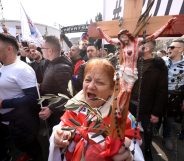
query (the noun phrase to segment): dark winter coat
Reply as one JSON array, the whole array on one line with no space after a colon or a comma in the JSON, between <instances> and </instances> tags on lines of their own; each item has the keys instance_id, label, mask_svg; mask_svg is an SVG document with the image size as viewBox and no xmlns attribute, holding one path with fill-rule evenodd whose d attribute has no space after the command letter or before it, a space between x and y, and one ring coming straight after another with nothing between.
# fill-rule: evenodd
<instances>
[{"instance_id":1,"label":"dark winter coat","mask_svg":"<svg viewBox=\"0 0 184 161\"><path fill-rule=\"evenodd\" d=\"M49 61L46 68L44 72L43 80L40 86L41 95L49 94L53 94L58 95L58 93L61 93L65 95L69 95L68 90L67 92L68 87L68 83L70 79L71 81L73 70L72 63L64 56L60 56L51 61ZM63 113L64 106L63 104L62 108L55 108L58 106L66 102L66 99L64 99L56 103L48 106L52 112L52 114L50 117L48 121L51 127L54 125L59 123L60 121L60 117L61 117ZM43 104L43 106L47 106L49 104Z\"/></svg>"},{"instance_id":2,"label":"dark winter coat","mask_svg":"<svg viewBox=\"0 0 184 161\"><path fill-rule=\"evenodd\" d=\"M160 58L151 58L153 59L144 60L143 63L143 72L142 76L143 76L141 85L140 96L140 102L139 115L150 115L152 114L158 117L162 116L164 111L164 109L167 103L168 89L168 81L167 68L165 65L164 61ZM139 89L138 91L140 79L140 61L138 61L138 79L135 83L133 88L132 93L130 104L130 110L135 116L138 101L138 97Z\"/></svg>"}]
</instances>

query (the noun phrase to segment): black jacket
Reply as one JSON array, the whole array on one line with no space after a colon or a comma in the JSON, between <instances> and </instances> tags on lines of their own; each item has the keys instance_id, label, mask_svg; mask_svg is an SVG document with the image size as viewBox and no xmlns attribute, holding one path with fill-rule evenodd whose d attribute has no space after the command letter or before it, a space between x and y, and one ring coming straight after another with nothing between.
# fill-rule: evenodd
<instances>
[{"instance_id":1,"label":"black jacket","mask_svg":"<svg viewBox=\"0 0 184 161\"><path fill-rule=\"evenodd\" d=\"M165 65L164 61L160 58L151 58L153 59L144 60L143 64L143 76L141 85L140 98L140 102L139 115L150 115L152 114L158 117L162 116L164 111L164 109L167 103L168 89L168 83L167 79L168 77L167 72L167 68ZM138 96L139 90L138 90L140 78L140 63L138 60L138 79L135 83L133 88L130 103L130 110L135 116L136 106L137 108L136 102L138 102Z\"/></svg>"},{"instance_id":2,"label":"black jacket","mask_svg":"<svg viewBox=\"0 0 184 161\"><path fill-rule=\"evenodd\" d=\"M57 95L59 93L68 94L68 93L67 89L69 80L71 80L72 73L73 71L72 64L65 56L61 56L61 57L56 58L48 63L46 68L44 74L43 80L41 84L41 94L55 94Z\"/></svg>"},{"instance_id":3,"label":"black jacket","mask_svg":"<svg viewBox=\"0 0 184 161\"><path fill-rule=\"evenodd\" d=\"M49 62L48 63L44 73L43 80L41 84L40 85L40 91L41 95L49 94L53 94L58 95L58 93L61 93L65 95L69 95L68 90L67 92L68 84L69 80L71 80L73 71L72 63L64 56L60 56ZM62 115L63 111L64 105L63 108L55 108L59 105L60 105L67 101L63 99L63 100L58 103L50 105L49 107L52 111L53 112L50 118L49 119L50 122L52 122L51 125L52 126L55 124L59 123L61 115ZM47 103L46 105L48 105Z\"/></svg>"},{"instance_id":4,"label":"black jacket","mask_svg":"<svg viewBox=\"0 0 184 161\"><path fill-rule=\"evenodd\" d=\"M83 85L84 73L85 68L86 64L85 62L84 64L80 65L78 73L78 76L73 83L74 87L74 88L78 93L81 89L82 90Z\"/></svg>"},{"instance_id":5,"label":"black jacket","mask_svg":"<svg viewBox=\"0 0 184 161\"><path fill-rule=\"evenodd\" d=\"M32 88L23 89L25 96L19 98L15 98L3 100L2 105L3 108L15 108L12 111L2 115L0 115L0 121L10 121L10 124L9 124L11 136L12 136L16 145L23 145L33 140L37 135L38 130L39 126L39 122L38 113L39 108L37 104L38 95L37 93L37 89L36 87L32 87Z\"/></svg>"}]
</instances>

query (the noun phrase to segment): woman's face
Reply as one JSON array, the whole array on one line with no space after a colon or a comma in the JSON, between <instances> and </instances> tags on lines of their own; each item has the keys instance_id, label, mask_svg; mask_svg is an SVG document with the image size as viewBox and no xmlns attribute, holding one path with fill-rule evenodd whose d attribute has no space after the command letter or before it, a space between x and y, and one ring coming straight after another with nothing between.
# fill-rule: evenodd
<instances>
[{"instance_id":1,"label":"woman's face","mask_svg":"<svg viewBox=\"0 0 184 161\"><path fill-rule=\"evenodd\" d=\"M105 100L106 100L112 95L113 91L111 83L112 85L112 80L109 80L108 74L103 71L105 70L99 69L94 67L94 68L88 71L85 76L83 83L83 88L85 100L91 107L96 108L94 107L99 107L104 103L106 102L102 101L98 101L100 100L94 101L90 99L97 98L101 98Z\"/></svg>"}]
</instances>

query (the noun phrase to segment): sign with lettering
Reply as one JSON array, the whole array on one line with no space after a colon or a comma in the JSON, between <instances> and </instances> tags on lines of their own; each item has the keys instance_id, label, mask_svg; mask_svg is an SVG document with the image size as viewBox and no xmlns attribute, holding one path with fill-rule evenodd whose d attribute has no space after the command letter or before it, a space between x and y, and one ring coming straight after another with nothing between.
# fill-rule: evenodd
<instances>
[{"instance_id":1,"label":"sign with lettering","mask_svg":"<svg viewBox=\"0 0 184 161\"><path fill-rule=\"evenodd\" d=\"M124 4L124 0L103 0L105 1L103 7L104 14L103 17L104 15L104 20L107 21L118 19L119 19L123 16Z\"/></svg>"},{"instance_id":2,"label":"sign with lettering","mask_svg":"<svg viewBox=\"0 0 184 161\"><path fill-rule=\"evenodd\" d=\"M151 10L150 13L151 14L154 16L160 16L175 15L179 15L184 14L184 0L155 0L155 1ZM142 14L145 11L149 3L149 0L144 0L143 3Z\"/></svg>"},{"instance_id":3,"label":"sign with lettering","mask_svg":"<svg viewBox=\"0 0 184 161\"><path fill-rule=\"evenodd\" d=\"M96 27L98 26L102 28L105 32L105 33L111 37L117 37L118 31L119 33L120 28L119 24L120 24L119 18L122 18L122 24L121 28L127 29L132 33L135 29L137 22L137 21L140 16L146 9L152 0L104 0L103 8L103 21L92 24L88 27L88 33L90 37L98 37L98 32L97 34ZM152 7L150 12L152 16L149 21L150 22L146 24L146 30L148 35L152 34L162 26L168 22L168 20L174 16L177 17L177 21L168 32L164 32L161 36L179 36L184 35L184 0L154 0L154 2L153 7Z\"/></svg>"},{"instance_id":4,"label":"sign with lettering","mask_svg":"<svg viewBox=\"0 0 184 161\"><path fill-rule=\"evenodd\" d=\"M88 24L84 24L80 25L76 25L64 27L61 28L61 33L70 33L83 32L87 32L88 30Z\"/></svg>"}]
</instances>

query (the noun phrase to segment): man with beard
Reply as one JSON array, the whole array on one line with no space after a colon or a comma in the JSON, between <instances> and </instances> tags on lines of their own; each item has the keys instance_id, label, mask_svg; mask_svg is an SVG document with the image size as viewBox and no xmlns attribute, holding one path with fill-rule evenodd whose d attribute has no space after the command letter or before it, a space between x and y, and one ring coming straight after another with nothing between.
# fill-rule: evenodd
<instances>
[{"instance_id":1,"label":"man with beard","mask_svg":"<svg viewBox=\"0 0 184 161\"><path fill-rule=\"evenodd\" d=\"M87 62L82 64L81 64L79 68L78 75L75 81L74 86L75 89L78 93L81 89L82 91L82 87L84 76L84 70ZM95 45L91 44L90 43L87 47L87 57L89 61L90 59L98 57L98 51Z\"/></svg>"},{"instance_id":2,"label":"man with beard","mask_svg":"<svg viewBox=\"0 0 184 161\"><path fill-rule=\"evenodd\" d=\"M158 123L159 119L159 118L163 116L164 109L167 103L167 68L165 65L164 61L160 58L159 57L153 58L152 53L155 47L156 43L155 41L151 41L139 47L140 51L141 51L144 46L143 61L143 63L139 58L137 66L138 70L138 79L136 80L134 85L132 91L129 108L131 113L135 116L136 116L137 112L137 108L139 108L139 115L140 116L136 119L140 121L144 130L144 136L143 140L144 148L144 152L145 160L148 161L152 161L151 145L152 143L153 128L154 124ZM141 88L139 91L140 82L141 84ZM138 102L139 98L141 100ZM138 106L139 103L139 107Z\"/></svg>"},{"instance_id":3,"label":"man with beard","mask_svg":"<svg viewBox=\"0 0 184 161\"><path fill-rule=\"evenodd\" d=\"M73 76L76 77L77 77L80 65L85 63L85 62L80 55L80 48L79 47L74 45L74 46L71 47L70 51L69 55L70 53L70 57L74 66L74 71Z\"/></svg>"}]
</instances>

